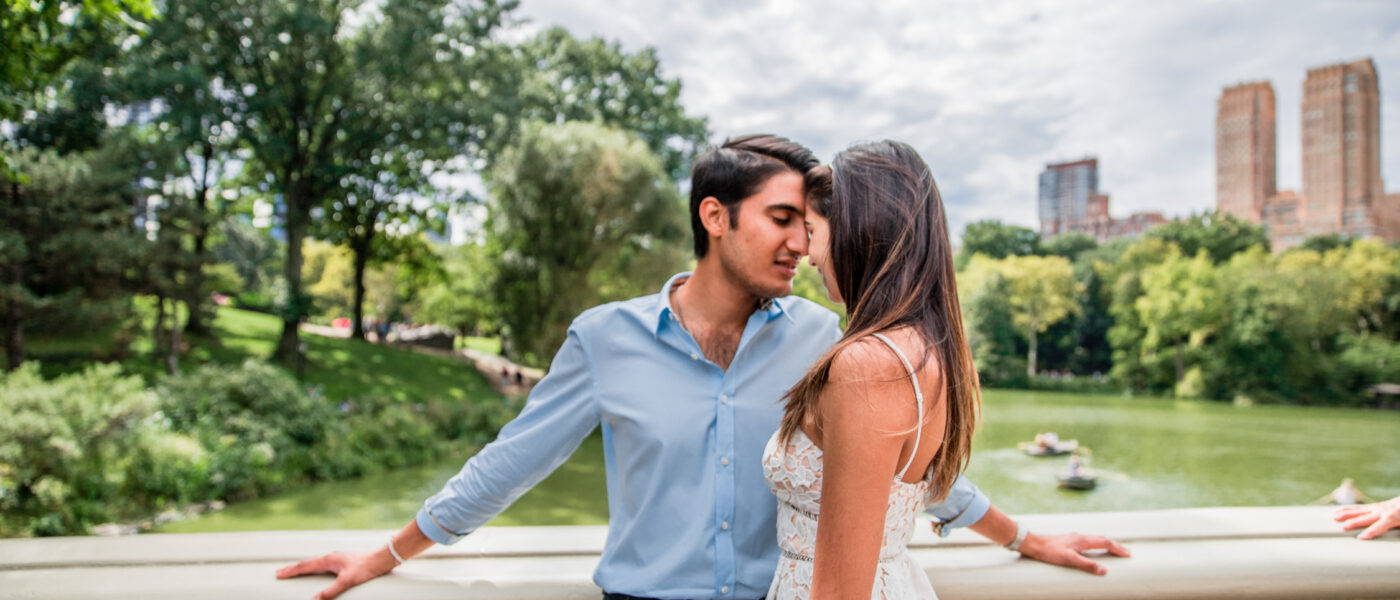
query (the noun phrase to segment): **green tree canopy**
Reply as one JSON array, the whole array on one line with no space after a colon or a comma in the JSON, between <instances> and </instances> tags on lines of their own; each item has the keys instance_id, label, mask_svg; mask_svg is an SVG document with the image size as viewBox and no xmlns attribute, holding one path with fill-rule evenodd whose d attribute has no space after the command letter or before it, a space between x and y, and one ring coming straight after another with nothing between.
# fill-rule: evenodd
<instances>
[{"instance_id":1,"label":"green tree canopy","mask_svg":"<svg viewBox=\"0 0 1400 600\"><path fill-rule=\"evenodd\" d=\"M24 359L25 328L38 323L52 334L110 321L119 309L129 265L137 262L140 241L131 225L132 198L128 196L131 174L120 169L121 161L106 153L87 153L64 156L27 149L11 157L11 162L24 171L26 181L0 181L0 319L3 323L8 370L15 370Z\"/></svg>"},{"instance_id":2,"label":"green tree canopy","mask_svg":"<svg viewBox=\"0 0 1400 600\"><path fill-rule=\"evenodd\" d=\"M1042 252L1047 255L1064 257L1072 262L1076 261L1081 254L1097 249L1099 245L1095 239L1087 234L1076 232L1071 232L1053 237L1043 241L1041 245Z\"/></svg>"},{"instance_id":3,"label":"green tree canopy","mask_svg":"<svg viewBox=\"0 0 1400 600\"><path fill-rule=\"evenodd\" d=\"M1152 228L1146 233L1145 237L1175 244L1185 256L1194 256L1203 249L1213 263L1221 264L1235 254L1253 247L1269 247L1266 231L1263 226L1247 222L1229 214L1208 212L1188 218L1174 221Z\"/></svg>"},{"instance_id":4,"label":"green tree canopy","mask_svg":"<svg viewBox=\"0 0 1400 600\"><path fill-rule=\"evenodd\" d=\"M1036 375L1038 336L1055 323L1078 311L1077 299L1081 290L1069 261L1061 257L1023 256L1009 256L997 261L979 254L973 256L964 275L971 294L975 294L983 288L999 279L1003 281L1008 295L1006 299L1013 324L1024 333L1029 344L1027 363L1027 375Z\"/></svg>"},{"instance_id":5,"label":"green tree canopy","mask_svg":"<svg viewBox=\"0 0 1400 600\"><path fill-rule=\"evenodd\" d=\"M518 79L511 86L516 92L503 112L515 116L514 127L498 128L488 145L488 150L503 148L511 142L518 128L530 122L598 121L632 133L644 142L661 160L665 171L675 181L686 179L695 154L704 146L708 136L706 119L687 115L680 101L681 81L664 76L655 49L647 48L633 54L623 51L618 43L595 38L579 39L558 27L547 29L516 47L512 58L514 66L505 76Z\"/></svg>"},{"instance_id":6,"label":"green tree canopy","mask_svg":"<svg viewBox=\"0 0 1400 600\"><path fill-rule=\"evenodd\" d=\"M1028 256L1042 254L1041 239L1038 233L1026 227L1005 224L997 220L984 220L968 224L964 230L959 257L959 266L965 266L974 254L981 254L993 259L999 259L1011 256Z\"/></svg>"},{"instance_id":7,"label":"green tree canopy","mask_svg":"<svg viewBox=\"0 0 1400 600\"><path fill-rule=\"evenodd\" d=\"M1184 345L1199 346L1221 323L1223 308L1216 270L1204 248L1191 259L1173 255L1157 265L1146 270L1142 276L1142 296L1136 299L1134 304L1141 322L1145 326L1144 347L1148 352L1169 348L1175 348L1176 364L1176 379L1179 385L1185 376L1184 367Z\"/></svg>"},{"instance_id":8,"label":"green tree canopy","mask_svg":"<svg viewBox=\"0 0 1400 600\"><path fill-rule=\"evenodd\" d=\"M686 234L685 208L660 159L638 138L601 124L572 122L558 125L536 123L526 126L516 144L506 150L490 173L488 244L494 251L498 276L496 291L501 318L509 329L509 352L537 363L547 359L563 341L568 324L580 311L599 302L630 296L638 287L655 288L664 277L684 265ZM632 286L619 286L622 281L634 282ZM605 283L612 293L602 293Z\"/></svg>"}]
</instances>

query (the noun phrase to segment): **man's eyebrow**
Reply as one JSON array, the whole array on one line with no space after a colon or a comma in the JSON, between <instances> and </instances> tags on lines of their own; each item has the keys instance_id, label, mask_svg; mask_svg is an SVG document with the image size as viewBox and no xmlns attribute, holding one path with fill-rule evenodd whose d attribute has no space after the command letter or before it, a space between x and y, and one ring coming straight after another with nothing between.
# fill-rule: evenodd
<instances>
[{"instance_id":1,"label":"man's eyebrow","mask_svg":"<svg viewBox=\"0 0 1400 600\"><path fill-rule=\"evenodd\" d=\"M799 214L805 214L803 210L791 204L774 204L766 207L765 210L769 211L782 210L788 211Z\"/></svg>"}]
</instances>

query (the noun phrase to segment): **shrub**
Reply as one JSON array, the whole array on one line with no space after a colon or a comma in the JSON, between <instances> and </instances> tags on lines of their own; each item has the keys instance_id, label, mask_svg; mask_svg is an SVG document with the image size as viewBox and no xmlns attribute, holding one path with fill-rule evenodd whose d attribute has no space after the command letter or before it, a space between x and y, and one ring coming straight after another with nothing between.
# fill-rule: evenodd
<instances>
[{"instance_id":1,"label":"shrub","mask_svg":"<svg viewBox=\"0 0 1400 600\"><path fill-rule=\"evenodd\" d=\"M1120 384L1106 376L1097 378L1090 376L1081 375L1070 378L1039 375L1035 377L1027 379L1027 389L1042 391L1047 391L1082 394L1122 394L1126 390Z\"/></svg>"},{"instance_id":2,"label":"shrub","mask_svg":"<svg viewBox=\"0 0 1400 600\"><path fill-rule=\"evenodd\" d=\"M308 395L296 380L278 367L248 360L240 367L204 366L191 373L167 379L162 387L163 409L173 428L191 435L211 452L209 480L211 497L243 499L282 487L316 471L321 461L317 447L345 431L339 415L324 399Z\"/></svg>"},{"instance_id":3,"label":"shrub","mask_svg":"<svg viewBox=\"0 0 1400 600\"><path fill-rule=\"evenodd\" d=\"M156 412L157 400L138 376L124 377L117 365L94 365L81 372L46 381L40 376L38 363L28 362L0 382L0 453L0 536L83 534L91 524L125 516L126 502L111 502L124 496L152 465L133 457L144 456L154 459L165 456L148 445L159 441L163 426Z\"/></svg>"}]
</instances>

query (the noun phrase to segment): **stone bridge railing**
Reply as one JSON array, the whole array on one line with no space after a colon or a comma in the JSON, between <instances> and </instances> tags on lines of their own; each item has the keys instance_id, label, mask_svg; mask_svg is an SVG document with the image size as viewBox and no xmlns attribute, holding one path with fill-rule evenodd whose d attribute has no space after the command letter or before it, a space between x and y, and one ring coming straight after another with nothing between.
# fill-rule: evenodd
<instances>
[{"instance_id":1,"label":"stone bridge railing","mask_svg":"<svg viewBox=\"0 0 1400 600\"><path fill-rule=\"evenodd\" d=\"M1076 531L1106 534L1126 543L1134 553L1132 559L1104 558L1109 574L1102 578L1021 559L965 530L939 541L923 526L912 547L917 559L925 566L942 600L974 599L1269 598L1400 598L1400 531L1366 543L1338 530L1327 507L1281 507L1277 508L1221 508L1036 515L1021 517L1031 529L1044 534ZM268 531L262 532L0 540L0 598L123 598L145 600L172 598L308 598L330 581L326 576L277 581L272 572L284 564L337 549L368 550L384 542L388 531ZM590 579L606 534L603 526L485 528L453 547L438 547L385 578L348 593L347 600L384 598L597 599L601 595Z\"/></svg>"}]
</instances>

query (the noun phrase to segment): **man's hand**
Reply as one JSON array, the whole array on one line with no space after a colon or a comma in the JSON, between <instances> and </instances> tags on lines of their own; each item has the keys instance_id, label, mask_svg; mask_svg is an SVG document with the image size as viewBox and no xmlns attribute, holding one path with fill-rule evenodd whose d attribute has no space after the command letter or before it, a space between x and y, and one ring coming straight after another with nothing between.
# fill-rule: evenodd
<instances>
[{"instance_id":1,"label":"man's hand","mask_svg":"<svg viewBox=\"0 0 1400 600\"><path fill-rule=\"evenodd\" d=\"M1348 531L1363 527L1367 527L1357 538L1364 540L1372 539L1390 529L1400 527L1400 495L1387 501L1363 505L1356 505L1339 507L1334 513L1334 520L1342 522L1342 528Z\"/></svg>"},{"instance_id":2,"label":"man's hand","mask_svg":"<svg viewBox=\"0 0 1400 600\"><path fill-rule=\"evenodd\" d=\"M1020 553L1029 558L1050 564L1079 569L1095 575L1105 575L1107 571L1101 564L1083 555L1083 552L1101 550L1120 557L1130 557L1130 550L1113 540L1100 536L1091 536L1074 533L1058 535L1040 535L1028 533L1020 548Z\"/></svg>"},{"instance_id":3,"label":"man's hand","mask_svg":"<svg viewBox=\"0 0 1400 600\"><path fill-rule=\"evenodd\" d=\"M329 573L337 576L333 584L314 595L313 600L331 600L351 588L390 572L397 564L385 549L374 552L361 553L336 552L304 561L279 569L276 573L277 578L284 579L311 574Z\"/></svg>"}]
</instances>

